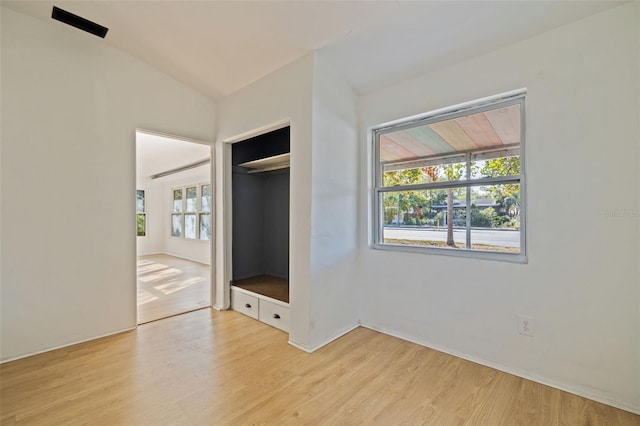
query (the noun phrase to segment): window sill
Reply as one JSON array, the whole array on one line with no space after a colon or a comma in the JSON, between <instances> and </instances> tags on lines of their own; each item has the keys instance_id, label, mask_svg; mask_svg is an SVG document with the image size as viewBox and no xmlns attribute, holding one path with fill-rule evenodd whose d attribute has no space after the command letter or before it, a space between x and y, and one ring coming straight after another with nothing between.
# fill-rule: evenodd
<instances>
[{"instance_id":1,"label":"window sill","mask_svg":"<svg viewBox=\"0 0 640 426\"><path fill-rule=\"evenodd\" d=\"M463 249L449 249L425 247L420 247L400 245L384 244L376 243L369 247L373 249L400 252L407 252L431 255L438 255L465 258L498 261L511 263L528 264L528 257L524 254L516 254L469 250Z\"/></svg>"}]
</instances>

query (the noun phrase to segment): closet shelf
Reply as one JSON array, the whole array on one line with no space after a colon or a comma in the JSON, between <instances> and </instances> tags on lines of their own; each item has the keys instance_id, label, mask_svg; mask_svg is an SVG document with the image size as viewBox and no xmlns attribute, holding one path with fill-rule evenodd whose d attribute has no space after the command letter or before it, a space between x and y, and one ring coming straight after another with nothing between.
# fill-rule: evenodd
<instances>
[{"instance_id":1,"label":"closet shelf","mask_svg":"<svg viewBox=\"0 0 640 426\"><path fill-rule=\"evenodd\" d=\"M251 161L239 164L239 166L250 169L247 173L255 173L278 170L290 167L290 153L287 153Z\"/></svg>"}]
</instances>

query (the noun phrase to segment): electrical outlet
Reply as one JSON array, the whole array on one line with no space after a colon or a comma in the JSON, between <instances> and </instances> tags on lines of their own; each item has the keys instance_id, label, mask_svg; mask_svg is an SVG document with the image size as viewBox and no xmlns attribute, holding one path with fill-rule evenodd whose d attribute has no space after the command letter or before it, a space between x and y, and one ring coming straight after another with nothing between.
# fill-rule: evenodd
<instances>
[{"instance_id":1,"label":"electrical outlet","mask_svg":"<svg viewBox=\"0 0 640 426\"><path fill-rule=\"evenodd\" d=\"M518 332L523 335L534 336L535 329L535 325L534 318L529 316L523 315L518 315Z\"/></svg>"}]
</instances>

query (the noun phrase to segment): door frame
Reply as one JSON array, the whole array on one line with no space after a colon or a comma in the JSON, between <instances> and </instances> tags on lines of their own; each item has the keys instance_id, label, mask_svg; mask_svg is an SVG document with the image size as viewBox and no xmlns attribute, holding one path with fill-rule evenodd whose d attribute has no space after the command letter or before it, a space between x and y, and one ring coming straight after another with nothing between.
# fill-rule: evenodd
<instances>
[{"instance_id":1,"label":"door frame","mask_svg":"<svg viewBox=\"0 0 640 426\"><path fill-rule=\"evenodd\" d=\"M215 172L216 166L215 157L215 143L210 141L195 139L187 137L140 128L136 128L134 135L134 147L137 147L137 134L140 133L167 138L175 140L209 146L210 167L209 174L209 178L212 192L211 196L212 200L217 201L216 193ZM214 306L216 299L216 284L215 280L216 276L216 226L212 226L211 233L211 238L208 243L210 247L210 256L209 260L210 268L210 290L209 303L208 307ZM137 266L135 272L135 281L136 318L136 327L138 326L137 321L138 308L137 301ZM134 151L134 175L136 181L137 179L137 152ZM217 202L213 202L211 214L214 219L217 215ZM137 258L137 237L135 243ZM137 186L137 181L134 186Z\"/></svg>"},{"instance_id":2,"label":"door frame","mask_svg":"<svg viewBox=\"0 0 640 426\"><path fill-rule=\"evenodd\" d=\"M218 310L226 310L231 308L231 281L233 277L232 238L233 233L232 186L232 144L287 127L291 127L291 120L287 118L222 140L215 144L216 154L216 213L216 254L216 303L212 306Z\"/></svg>"}]
</instances>

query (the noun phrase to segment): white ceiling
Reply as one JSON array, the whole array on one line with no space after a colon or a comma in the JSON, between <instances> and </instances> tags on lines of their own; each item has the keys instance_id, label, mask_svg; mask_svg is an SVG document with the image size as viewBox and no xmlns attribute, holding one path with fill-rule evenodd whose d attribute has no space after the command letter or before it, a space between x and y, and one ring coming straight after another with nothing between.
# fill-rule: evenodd
<instances>
[{"instance_id":1,"label":"white ceiling","mask_svg":"<svg viewBox=\"0 0 640 426\"><path fill-rule=\"evenodd\" d=\"M0 0L2 5L50 21L55 25L65 25L50 19L53 4L109 28L105 42L126 51L215 99L226 96L313 50L320 50L357 92L362 93L451 64L468 57L478 55L618 5L624 2L608 1L434 1L413 2L383 1L192 1L13 1ZM80 30L65 26L70 32Z\"/></svg>"},{"instance_id":2,"label":"white ceiling","mask_svg":"<svg viewBox=\"0 0 640 426\"><path fill-rule=\"evenodd\" d=\"M143 177L149 177L152 175L168 171L210 158L211 147L203 144L187 142L166 137L140 132L136 132L136 152L137 174L138 178Z\"/></svg>"}]
</instances>

